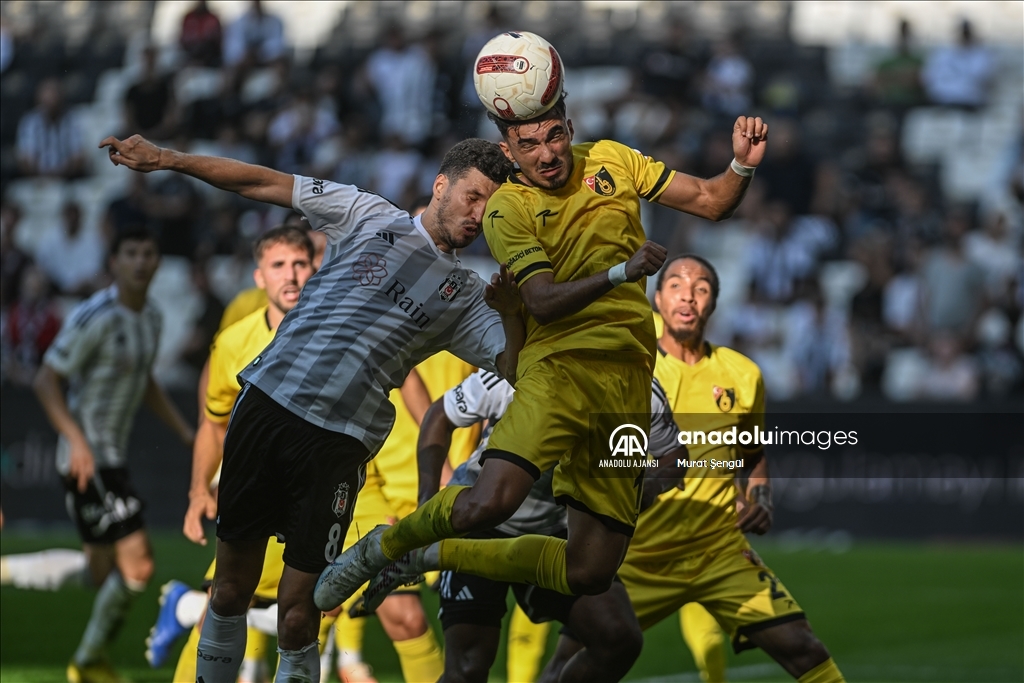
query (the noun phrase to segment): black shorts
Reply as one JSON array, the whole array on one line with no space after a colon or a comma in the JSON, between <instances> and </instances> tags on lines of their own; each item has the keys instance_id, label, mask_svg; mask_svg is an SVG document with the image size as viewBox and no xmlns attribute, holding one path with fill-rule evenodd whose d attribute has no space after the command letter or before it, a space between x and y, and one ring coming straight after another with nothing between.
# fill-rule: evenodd
<instances>
[{"instance_id":1,"label":"black shorts","mask_svg":"<svg viewBox=\"0 0 1024 683\"><path fill-rule=\"evenodd\" d=\"M142 512L145 506L132 484L126 468L105 468L96 470L84 494L78 491L76 478L66 477L62 479L65 490L65 502L69 516L74 523L83 542L90 544L111 544L145 527Z\"/></svg>"},{"instance_id":2,"label":"black shorts","mask_svg":"<svg viewBox=\"0 0 1024 683\"><path fill-rule=\"evenodd\" d=\"M222 541L257 540L276 535L285 542L284 560L287 565L304 572L319 574L340 553L352 517L357 495L365 479L365 463L371 458L368 449L357 439L310 424L278 404L252 385L246 384L236 402L226 434L218 501L217 534Z\"/></svg>"}]
</instances>

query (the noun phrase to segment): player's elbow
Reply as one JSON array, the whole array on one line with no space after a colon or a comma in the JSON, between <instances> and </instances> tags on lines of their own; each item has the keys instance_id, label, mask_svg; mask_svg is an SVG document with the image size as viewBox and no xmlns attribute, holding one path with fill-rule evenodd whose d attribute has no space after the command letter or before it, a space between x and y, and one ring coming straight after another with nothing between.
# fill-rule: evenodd
<instances>
[{"instance_id":1,"label":"player's elbow","mask_svg":"<svg viewBox=\"0 0 1024 683\"><path fill-rule=\"evenodd\" d=\"M34 375L32 383L32 388L35 394L41 402L45 402L54 384L56 375L50 367L43 363Z\"/></svg>"}]
</instances>

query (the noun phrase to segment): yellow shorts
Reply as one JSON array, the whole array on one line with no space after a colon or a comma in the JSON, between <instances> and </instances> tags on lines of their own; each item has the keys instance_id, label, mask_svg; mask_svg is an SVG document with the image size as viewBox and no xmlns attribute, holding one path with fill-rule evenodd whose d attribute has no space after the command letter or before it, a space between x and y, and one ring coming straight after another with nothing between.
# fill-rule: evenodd
<instances>
[{"instance_id":1,"label":"yellow shorts","mask_svg":"<svg viewBox=\"0 0 1024 683\"><path fill-rule=\"evenodd\" d=\"M553 493L558 501L592 515L614 531L632 536L638 516L642 466L619 469L614 473L601 472L598 461L611 455L608 440L629 414L628 420L649 434L652 377L649 358L640 354L582 351L554 354L533 363L517 381L515 395L506 412L494 429L484 456L504 459L521 466L536 477L554 466Z\"/></svg>"},{"instance_id":2,"label":"yellow shorts","mask_svg":"<svg viewBox=\"0 0 1024 683\"><path fill-rule=\"evenodd\" d=\"M804 613L789 591L764 564L743 536L737 533L728 535L723 541L704 552L680 558L669 562L643 563L631 560L620 567L618 574L627 589L642 628L647 629L678 610L687 602L700 603L730 635L736 652L755 647L747 638L748 633L786 622L804 618Z\"/></svg>"},{"instance_id":3,"label":"yellow shorts","mask_svg":"<svg viewBox=\"0 0 1024 683\"><path fill-rule=\"evenodd\" d=\"M344 544L345 550L353 545L376 526L382 524L393 524L415 510L417 506L416 501L389 498L384 494L383 479L368 470L366 480L358 495L352 521L349 527Z\"/></svg>"},{"instance_id":4,"label":"yellow shorts","mask_svg":"<svg viewBox=\"0 0 1024 683\"><path fill-rule=\"evenodd\" d=\"M254 594L256 598L267 601L276 601L279 583L284 567L283 554L285 545L277 542L276 538L270 538L265 553L263 568L257 588ZM216 566L216 560L213 560L204 578L207 582L212 581Z\"/></svg>"}]
</instances>

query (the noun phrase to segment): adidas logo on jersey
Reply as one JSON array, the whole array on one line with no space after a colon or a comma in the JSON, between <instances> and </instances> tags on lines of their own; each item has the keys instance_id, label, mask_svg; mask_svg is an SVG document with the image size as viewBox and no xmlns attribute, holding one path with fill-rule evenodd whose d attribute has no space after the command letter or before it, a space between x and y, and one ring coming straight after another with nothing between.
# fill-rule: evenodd
<instances>
[{"instance_id":1,"label":"adidas logo on jersey","mask_svg":"<svg viewBox=\"0 0 1024 683\"><path fill-rule=\"evenodd\" d=\"M393 246L395 242L395 237L394 233L387 231L382 231L375 233L375 236L380 238L387 242Z\"/></svg>"}]
</instances>

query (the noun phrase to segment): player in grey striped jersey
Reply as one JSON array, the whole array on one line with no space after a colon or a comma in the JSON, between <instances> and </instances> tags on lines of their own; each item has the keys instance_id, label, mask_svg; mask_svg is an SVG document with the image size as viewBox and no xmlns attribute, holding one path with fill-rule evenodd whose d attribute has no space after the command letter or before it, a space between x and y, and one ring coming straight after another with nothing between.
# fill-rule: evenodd
<instances>
[{"instance_id":1,"label":"player in grey striped jersey","mask_svg":"<svg viewBox=\"0 0 1024 683\"><path fill-rule=\"evenodd\" d=\"M53 427L58 431L57 468L65 483L67 508L81 535L92 582L100 587L86 631L68 669L68 681L107 680L112 673L105 652L135 597L144 589L153 572L153 557L141 514L144 505L131 484L126 467L126 449L135 414L143 400L190 448L194 433L152 376L161 324L160 315L147 298L148 288L160 261L155 236L141 229L116 234L109 263L116 282L77 307L64 323L35 378L34 388ZM71 384L66 399L62 382Z\"/></svg>"},{"instance_id":2,"label":"player in grey striped jersey","mask_svg":"<svg viewBox=\"0 0 1024 683\"><path fill-rule=\"evenodd\" d=\"M488 285L460 262L456 252L479 236L485 203L512 169L497 145L479 139L460 142L444 157L427 211L414 219L378 195L349 186L290 175L232 160L183 154L158 148L137 135L126 140L104 139L112 162L138 171L175 170L252 199L294 208L328 238L323 267L307 283L295 308L285 317L273 342L240 375L246 384L235 406L226 437L219 501L217 567L210 604L197 653L197 676L207 682L235 679L244 648L246 611L258 578L268 535L278 534L285 539L285 567L278 593L281 662L277 680L317 680L319 671L316 643L320 613L313 601L313 588L322 569L339 554L367 462L384 442L394 420L394 408L386 398L416 364L443 349L473 364L512 377L525 334L517 290L504 268Z\"/></svg>"},{"instance_id":3,"label":"player in grey striped jersey","mask_svg":"<svg viewBox=\"0 0 1024 683\"><path fill-rule=\"evenodd\" d=\"M445 679L474 683L486 681L498 648L501 621L505 613L507 593L510 587L523 611L535 622L560 620L597 659L606 671L625 674L639 655L643 640L627 595L621 583L613 583L609 591L593 596L569 596L534 586L507 583L449 570L441 571L441 609L439 614L445 637ZM453 430L486 421L479 446L466 463L458 466L448 484L472 486L482 471L481 457L495 424L501 419L513 397L514 388L498 375L482 369L448 391L428 409L421 423L418 456L421 505L438 491L443 463L446 459ZM650 453L662 466L649 469L644 484L644 508L658 495L679 482L685 471L674 467L677 458L687 458L687 450L677 443L678 430L663 390L656 378L652 385ZM552 470L543 473L513 516L491 531L469 535L475 538L510 538L533 533L565 538L567 531L566 509L556 503L552 490ZM372 609L390 589L411 578L403 573L383 571L372 580L366 592L368 609ZM392 576L392 585L384 585L382 578ZM436 567L418 567L429 571Z\"/></svg>"}]
</instances>

